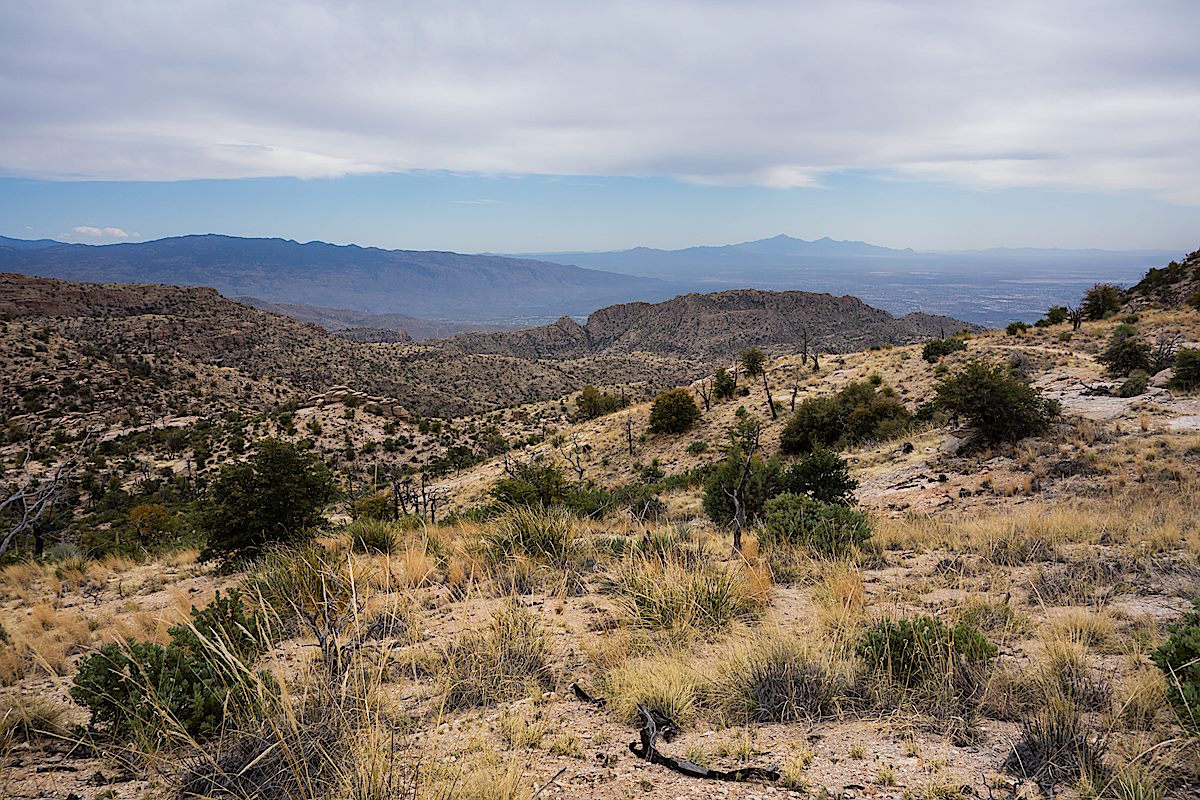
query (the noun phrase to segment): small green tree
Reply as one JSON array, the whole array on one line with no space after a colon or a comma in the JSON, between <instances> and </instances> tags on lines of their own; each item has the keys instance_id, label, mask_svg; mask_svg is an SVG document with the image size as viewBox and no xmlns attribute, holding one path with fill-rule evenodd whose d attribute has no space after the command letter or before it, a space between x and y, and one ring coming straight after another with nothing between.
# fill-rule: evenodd
<instances>
[{"instance_id":1,"label":"small green tree","mask_svg":"<svg viewBox=\"0 0 1200 800\"><path fill-rule=\"evenodd\" d=\"M1064 323L1068 321L1069 309L1064 306L1053 306L1048 309L1045 319L1049 325L1056 325Z\"/></svg>"},{"instance_id":2,"label":"small green tree","mask_svg":"<svg viewBox=\"0 0 1200 800\"><path fill-rule=\"evenodd\" d=\"M982 443L1014 441L1044 432L1060 409L1058 401L1041 397L1041 393L1016 376L1008 365L991 365L981 359L972 359L956 374L940 382L936 388L935 403L948 412L965 416L976 430Z\"/></svg>"},{"instance_id":3,"label":"small green tree","mask_svg":"<svg viewBox=\"0 0 1200 800\"><path fill-rule=\"evenodd\" d=\"M1121 290L1113 284L1098 283L1086 292L1081 302L1082 317L1088 320L1099 320L1118 311L1122 303Z\"/></svg>"},{"instance_id":4,"label":"small green tree","mask_svg":"<svg viewBox=\"0 0 1200 800\"><path fill-rule=\"evenodd\" d=\"M677 388L659 395L654 401L651 409L649 430L656 433L678 433L686 431L700 418L701 412L691 393L685 389Z\"/></svg>"},{"instance_id":5,"label":"small green tree","mask_svg":"<svg viewBox=\"0 0 1200 800\"><path fill-rule=\"evenodd\" d=\"M620 407L620 398L614 395L600 392L595 386L589 384L584 387L575 401L576 410L574 415L577 420L590 420L611 412Z\"/></svg>"},{"instance_id":6,"label":"small green tree","mask_svg":"<svg viewBox=\"0 0 1200 800\"><path fill-rule=\"evenodd\" d=\"M259 556L266 546L273 543L292 543L303 539L324 522L323 509L336 496L336 487L328 468L315 454L299 450L291 443L269 438L256 443L254 452L246 462L225 466L214 483L206 506L200 515L200 528L207 534L207 543L200 556L201 560L220 560L226 563Z\"/></svg>"},{"instance_id":7,"label":"small green tree","mask_svg":"<svg viewBox=\"0 0 1200 800\"><path fill-rule=\"evenodd\" d=\"M749 376L752 377L762 374L766 361L766 355L758 347L753 347L740 353L740 360L743 371Z\"/></svg>"},{"instance_id":8,"label":"small green tree","mask_svg":"<svg viewBox=\"0 0 1200 800\"><path fill-rule=\"evenodd\" d=\"M1189 390L1200 387L1200 348L1183 348L1178 351L1174 367L1174 375L1173 379L1175 386L1185 390Z\"/></svg>"},{"instance_id":9,"label":"small green tree","mask_svg":"<svg viewBox=\"0 0 1200 800\"><path fill-rule=\"evenodd\" d=\"M782 490L793 494L807 496L821 502L850 506L854 503L853 493L859 483L850 476L847 461L831 449L818 447L787 470L781 481Z\"/></svg>"},{"instance_id":10,"label":"small green tree","mask_svg":"<svg viewBox=\"0 0 1200 800\"><path fill-rule=\"evenodd\" d=\"M1097 361L1107 366L1107 376L1114 378L1123 378L1138 370L1148 373L1152 371L1151 359L1152 347L1138 339L1136 329L1131 325L1123 323L1114 330L1104 352L1097 357Z\"/></svg>"},{"instance_id":11,"label":"small green tree","mask_svg":"<svg viewBox=\"0 0 1200 800\"><path fill-rule=\"evenodd\" d=\"M955 352L965 350L967 346L964 340L958 337L931 340L924 345L921 356L929 363L935 363L945 356Z\"/></svg>"},{"instance_id":12,"label":"small green tree","mask_svg":"<svg viewBox=\"0 0 1200 800\"><path fill-rule=\"evenodd\" d=\"M723 366L716 371L713 384L714 395L719 399L731 399L734 395L736 388L736 381L733 375L728 372Z\"/></svg>"},{"instance_id":13,"label":"small green tree","mask_svg":"<svg viewBox=\"0 0 1200 800\"><path fill-rule=\"evenodd\" d=\"M744 413L728 431L730 442L725 459L716 465L704 485L703 507L710 518L719 525L732 527L734 536L733 548L735 552L741 550L741 535L745 527L761 515L765 502L779 491L779 480L782 469L776 460L764 462L760 455L762 421Z\"/></svg>"}]
</instances>

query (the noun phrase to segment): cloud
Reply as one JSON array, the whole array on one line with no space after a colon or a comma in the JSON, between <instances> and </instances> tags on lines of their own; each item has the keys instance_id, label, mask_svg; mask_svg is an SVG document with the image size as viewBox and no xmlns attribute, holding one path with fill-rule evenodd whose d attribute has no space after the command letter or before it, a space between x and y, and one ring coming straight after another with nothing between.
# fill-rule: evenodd
<instances>
[{"instance_id":1,"label":"cloud","mask_svg":"<svg viewBox=\"0 0 1200 800\"><path fill-rule=\"evenodd\" d=\"M0 173L53 179L164 180L288 175L309 178L418 169L488 174L665 176L704 184L810 188L831 173L858 170L980 188L1031 187L1102 191L1141 190L1178 203L1200 204L1200 49L1194 46L1200 7L1194 0L1149 0L1145 3L1021 0L1013 2L846 0L794 4L790 0L619 2L585 5L533 0L511 5L457 0L434 4L317 0L279 7L226 0L177 0L168 8L131 0L94 5L61 0L13 0L0 6L0 96L7 122L0 130Z\"/></svg>"},{"instance_id":2,"label":"cloud","mask_svg":"<svg viewBox=\"0 0 1200 800\"><path fill-rule=\"evenodd\" d=\"M122 239L137 238L140 234L127 232L121 228L117 227L103 227L87 226L75 226L72 231L75 235L89 238L118 239Z\"/></svg>"}]
</instances>

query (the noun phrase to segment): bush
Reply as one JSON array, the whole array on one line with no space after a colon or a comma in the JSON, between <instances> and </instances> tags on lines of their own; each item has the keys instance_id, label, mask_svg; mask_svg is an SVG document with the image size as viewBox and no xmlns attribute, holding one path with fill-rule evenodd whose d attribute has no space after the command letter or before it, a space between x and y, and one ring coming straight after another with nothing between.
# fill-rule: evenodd
<instances>
[{"instance_id":1,"label":"bush","mask_svg":"<svg viewBox=\"0 0 1200 800\"><path fill-rule=\"evenodd\" d=\"M758 537L760 545L767 548L789 545L805 547L819 555L831 557L841 557L861 546L872 534L866 517L860 512L844 505L820 502L804 495L784 493L766 502L766 522Z\"/></svg>"},{"instance_id":2,"label":"bush","mask_svg":"<svg viewBox=\"0 0 1200 800\"><path fill-rule=\"evenodd\" d=\"M1024 723L1021 736L1002 765L1005 770L1022 778L1035 781L1049 797L1055 786L1076 783L1085 778L1097 783L1103 778L1104 740L1092 735L1085 726L1078 710L1062 699L1054 699Z\"/></svg>"},{"instance_id":3,"label":"bush","mask_svg":"<svg viewBox=\"0 0 1200 800\"><path fill-rule=\"evenodd\" d=\"M714 377L713 387L714 395L719 399L731 399L734 395L736 388L736 379L723 367L717 370Z\"/></svg>"},{"instance_id":4,"label":"bush","mask_svg":"<svg viewBox=\"0 0 1200 800\"><path fill-rule=\"evenodd\" d=\"M1200 600L1195 600L1194 610L1186 614L1180 622L1170 627L1168 640L1155 651L1151 657L1156 666L1166 675L1169 698L1182 724L1195 732L1200 732Z\"/></svg>"},{"instance_id":5,"label":"bush","mask_svg":"<svg viewBox=\"0 0 1200 800\"><path fill-rule=\"evenodd\" d=\"M1087 291L1081 301L1081 308L1084 318L1088 320L1100 320L1115 313L1120 309L1122 301L1120 288L1111 284L1096 284Z\"/></svg>"},{"instance_id":6,"label":"bush","mask_svg":"<svg viewBox=\"0 0 1200 800\"><path fill-rule=\"evenodd\" d=\"M1192 308L1200 311L1200 291L1196 291L1187 298L1186 304Z\"/></svg>"},{"instance_id":7,"label":"bush","mask_svg":"<svg viewBox=\"0 0 1200 800\"><path fill-rule=\"evenodd\" d=\"M651 409L649 430L656 433L680 433L689 429L700 417L700 410L690 392L686 389L678 388L666 392L656 397Z\"/></svg>"},{"instance_id":8,"label":"bush","mask_svg":"<svg viewBox=\"0 0 1200 800\"><path fill-rule=\"evenodd\" d=\"M352 518L359 519L379 521L396 519L395 508L391 493L385 490L356 499L352 504Z\"/></svg>"},{"instance_id":9,"label":"bush","mask_svg":"<svg viewBox=\"0 0 1200 800\"><path fill-rule=\"evenodd\" d=\"M756 347L753 347L741 353L739 357L743 371L750 377L754 377L759 375L763 372L766 362L766 357L762 350Z\"/></svg>"},{"instance_id":10,"label":"bush","mask_svg":"<svg viewBox=\"0 0 1200 800\"><path fill-rule=\"evenodd\" d=\"M1009 442L1044 432L1061 408L1056 400L1042 398L1040 393L1016 376L1007 365L991 365L975 358L954 376L944 379L937 385L935 403L950 413L964 415L976 429L982 442Z\"/></svg>"},{"instance_id":11,"label":"bush","mask_svg":"<svg viewBox=\"0 0 1200 800\"><path fill-rule=\"evenodd\" d=\"M736 669L727 679L735 685L732 713L738 718L750 718L760 722L789 722L820 719L834 712L836 699L848 689L844 680L830 672L826 662L811 656L797 639L775 639L751 652L744 664L738 664Z\"/></svg>"},{"instance_id":12,"label":"bush","mask_svg":"<svg viewBox=\"0 0 1200 800\"><path fill-rule=\"evenodd\" d=\"M1140 341L1134 328L1126 322L1115 329L1104 351L1097 357L1097 361L1106 365L1108 377L1122 378L1137 370L1149 373L1152 369L1150 345Z\"/></svg>"},{"instance_id":13,"label":"bush","mask_svg":"<svg viewBox=\"0 0 1200 800\"><path fill-rule=\"evenodd\" d=\"M965 341L957 336L951 338L931 340L924 345L921 356L929 363L935 363L941 358L954 352L966 350L967 346Z\"/></svg>"},{"instance_id":14,"label":"bush","mask_svg":"<svg viewBox=\"0 0 1200 800\"><path fill-rule=\"evenodd\" d=\"M982 691L981 673L998 651L977 628L963 623L948 627L935 617L921 616L897 620L880 620L863 637L858 644L858 653L867 665L902 689L922 688L948 683L972 699Z\"/></svg>"},{"instance_id":15,"label":"bush","mask_svg":"<svg viewBox=\"0 0 1200 800\"><path fill-rule=\"evenodd\" d=\"M1064 323L1069 319L1069 309L1064 306L1052 306L1048 310L1044 321L1049 325L1056 325Z\"/></svg>"},{"instance_id":16,"label":"bush","mask_svg":"<svg viewBox=\"0 0 1200 800\"><path fill-rule=\"evenodd\" d=\"M574 418L581 421L593 419L616 410L621 406L621 400L619 396L601 392L594 386L590 384L584 387L575 401L575 411Z\"/></svg>"},{"instance_id":17,"label":"bush","mask_svg":"<svg viewBox=\"0 0 1200 800\"><path fill-rule=\"evenodd\" d=\"M1138 369L1133 371L1128 378L1120 386L1117 393L1119 397L1126 398L1134 397L1144 393L1148 387L1149 383L1149 377L1146 371Z\"/></svg>"},{"instance_id":18,"label":"bush","mask_svg":"<svg viewBox=\"0 0 1200 800\"><path fill-rule=\"evenodd\" d=\"M1023 333L1029 329L1028 324L1022 321L1015 321L1008 324L1006 328L1006 335L1018 335Z\"/></svg>"},{"instance_id":19,"label":"bush","mask_svg":"<svg viewBox=\"0 0 1200 800\"><path fill-rule=\"evenodd\" d=\"M852 505L854 501L853 494L859 483L850 476L847 461L835 452L825 447L818 447L791 467L782 477L780 490L799 495L806 495L820 502Z\"/></svg>"},{"instance_id":20,"label":"bush","mask_svg":"<svg viewBox=\"0 0 1200 800\"><path fill-rule=\"evenodd\" d=\"M196 739L218 732L230 710L250 711L258 683L248 672L262 651L263 643L257 616L247 617L238 590L232 590L223 598L218 591L214 601L200 611L193 607L191 625L176 625L169 629L171 640L166 647L151 643L110 644L81 661L70 696L91 711L91 724L121 741L159 741L177 727Z\"/></svg>"},{"instance_id":21,"label":"bush","mask_svg":"<svg viewBox=\"0 0 1200 800\"><path fill-rule=\"evenodd\" d=\"M1179 350L1176 356L1173 381L1175 386L1182 389L1189 390L1200 387L1200 348L1185 348Z\"/></svg>"},{"instance_id":22,"label":"bush","mask_svg":"<svg viewBox=\"0 0 1200 800\"><path fill-rule=\"evenodd\" d=\"M274 439L264 439L255 446L255 452L247 462L224 467L212 488L207 506L201 514L200 526L207 536L207 544L200 556L201 560L220 560L227 564L243 559L258 557L269 544L299 542L324 523L323 508L335 497L335 485L328 468L312 453L299 451L293 444Z\"/></svg>"},{"instance_id":23,"label":"bush","mask_svg":"<svg viewBox=\"0 0 1200 800\"><path fill-rule=\"evenodd\" d=\"M781 434L781 451L788 454L807 453L820 446L843 448L866 440L891 438L905 433L912 424L912 416L890 387L873 385L867 381L857 381L848 384L835 394L810 398L799 405Z\"/></svg>"}]
</instances>

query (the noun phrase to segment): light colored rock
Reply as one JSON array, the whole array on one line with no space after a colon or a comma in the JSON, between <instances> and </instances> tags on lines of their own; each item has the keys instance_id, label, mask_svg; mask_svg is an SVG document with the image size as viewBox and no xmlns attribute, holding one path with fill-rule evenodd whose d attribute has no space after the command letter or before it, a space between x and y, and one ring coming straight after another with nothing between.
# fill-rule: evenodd
<instances>
[{"instance_id":1,"label":"light colored rock","mask_svg":"<svg viewBox=\"0 0 1200 800\"><path fill-rule=\"evenodd\" d=\"M1150 383L1151 386L1161 388L1167 386L1168 384L1174 377L1173 368L1167 368L1157 373L1151 378Z\"/></svg>"}]
</instances>

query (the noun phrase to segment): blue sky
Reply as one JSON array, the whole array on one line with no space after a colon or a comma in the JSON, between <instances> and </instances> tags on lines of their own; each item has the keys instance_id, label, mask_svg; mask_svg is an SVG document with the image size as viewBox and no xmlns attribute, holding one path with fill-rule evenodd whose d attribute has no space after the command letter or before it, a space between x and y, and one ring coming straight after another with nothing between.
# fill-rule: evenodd
<instances>
[{"instance_id":1,"label":"blue sky","mask_svg":"<svg viewBox=\"0 0 1200 800\"><path fill-rule=\"evenodd\" d=\"M0 12L0 235L101 243L208 231L405 248L505 252L721 244L785 233L807 239L825 236L921 249L1021 246L1193 249L1200 245L1200 107L1200 4L1193 2L890 2L879 0L797 3L766 0L583 4L544 2L296 2L278 5L182 0L168 5L141 0L11 0Z\"/></svg>"}]
</instances>

